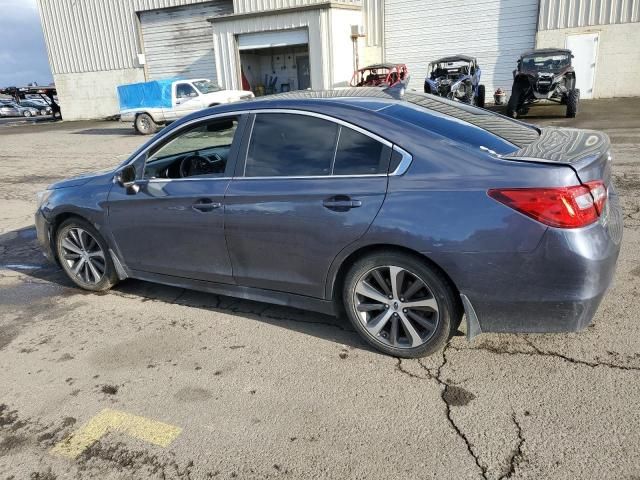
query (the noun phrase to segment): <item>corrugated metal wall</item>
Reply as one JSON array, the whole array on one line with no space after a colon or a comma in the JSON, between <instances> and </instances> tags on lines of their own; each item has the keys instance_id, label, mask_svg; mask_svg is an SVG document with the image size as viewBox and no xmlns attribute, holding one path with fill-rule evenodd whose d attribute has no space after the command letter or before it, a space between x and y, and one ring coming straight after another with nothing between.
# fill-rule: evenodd
<instances>
[{"instance_id":1,"label":"corrugated metal wall","mask_svg":"<svg viewBox=\"0 0 640 480\"><path fill-rule=\"evenodd\" d=\"M206 0L37 0L51 67L54 74L124 69L139 67L136 54L141 52L138 43L136 11L148 10L200 3Z\"/></svg>"},{"instance_id":2,"label":"corrugated metal wall","mask_svg":"<svg viewBox=\"0 0 640 480\"><path fill-rule=\"evenodd\" d=\"M534 47L538 12L538 0L480 0L473 2L462 2L458 0L442 0L425 5L424 0L384 0L384 45L385 61L406 63L410 71L410 87L422 91L429 61L453 54L465 54L477 57L482 73L481 83L486 84L487 98L492 95L495 88L501 87L510 91L512 83L512 73L520 53Z\"/></svg>"},{"instance_id":3,"label":"corrugated metal wall","mask_svg":"<svg viewBox=\"0 0 640 480\"><path fill-rule=\"evenodd\" d=\"M147 78L151 80L176 76L195 78L202 77L216 80L216 69L212 38L212 28L207 19L214 16L233 13L233 6L231 0L219 0L214 2L162 10L154 10L140 13L140 22L146 60Z\"/></svg>"},{"instance_id":4,"label":"corrugated metal wall","mask_svg":"<svg viewBox=\"0 0 640 480\"><path fill-rule=\"evenodd\" d=\"M296 7L315 4L325 3L329 0L233 0L235 13L245 13ZM337 0L337 2L342 3L360 4L362 0Z\"/></svg>"},{"instance_id":5,"label":"corrugated metal wall","mask_svg":"<svg viewBox=\"0 0 640 480\"><path fill-rule=\"evenodd\" d=\"M618 24L625 23L640 22L640 0L540 0L539 24L537 29L544 30L560 29L596 25Z\"/></svg>"}]
</instances>

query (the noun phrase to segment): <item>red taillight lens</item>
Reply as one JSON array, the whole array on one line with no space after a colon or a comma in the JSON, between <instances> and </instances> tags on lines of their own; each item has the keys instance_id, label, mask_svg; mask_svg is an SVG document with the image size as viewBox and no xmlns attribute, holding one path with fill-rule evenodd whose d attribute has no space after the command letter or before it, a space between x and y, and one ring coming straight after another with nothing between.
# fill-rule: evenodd
<instances>
[{"instance_id":1,"label":"red taillight lens","mask_svg":"<svg viewBox=\"0 0 640 480\"><path fill-rule=\"evenodd\" d=\"M537 188L495 189L488 190L488 195L498 201L540 222L550 226L562 228L579 228L590 224L596 221L603 210L607 196L606 186L600 181L594 181L587 184L567 187Z\"/></svg>"}]
</instances>

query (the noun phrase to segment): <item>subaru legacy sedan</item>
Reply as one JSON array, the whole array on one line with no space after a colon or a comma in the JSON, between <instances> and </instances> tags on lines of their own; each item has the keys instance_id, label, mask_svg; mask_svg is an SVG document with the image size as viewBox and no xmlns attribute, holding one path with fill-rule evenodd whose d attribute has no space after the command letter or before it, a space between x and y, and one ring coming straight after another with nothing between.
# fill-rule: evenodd
<instances>
[{"instance_id":1,"label":"subaru legacy sedan","mask_svg":"<svg viewBox=\"0 0 640 480\"><path fill-rule=\"evenodd\" d=\"M72 281L83 289L101 291L130 278L346 316L365 340L380 351L399 357L417 357L436 352L456 332L464 313L468 338L483 332L562 332L582 330L589 324L613 278L622 235L621 212L611 179L611 157L608 137L600 132L549 127L541 129L487 111L425 94L362 88L327 92L297 92L207 109L178 121L155 136L114 171L61 181L40 194L36 220L38 235L46 256L60 265Z\"/></svg>"}]
</instances>

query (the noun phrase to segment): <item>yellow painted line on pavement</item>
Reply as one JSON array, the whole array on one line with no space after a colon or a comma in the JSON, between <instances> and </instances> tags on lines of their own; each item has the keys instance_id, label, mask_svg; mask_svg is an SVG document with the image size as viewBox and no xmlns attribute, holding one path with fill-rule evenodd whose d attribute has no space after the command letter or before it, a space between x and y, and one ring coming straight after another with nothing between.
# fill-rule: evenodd
<instances>
[{"instance_id":1,"label":"yellow painted line on pavement","mask_svg":"<svg viewBox=\"0 0 640 480\"><path fill-rule=\"evenodd\" d=\"M73 459L110 431L117 431L158 446L166 447L181 434L182 429L178 427L143 417L112 409L104 409L66 439L58 443L51 449L51 453Z\"/></svg>"}]
</instances>

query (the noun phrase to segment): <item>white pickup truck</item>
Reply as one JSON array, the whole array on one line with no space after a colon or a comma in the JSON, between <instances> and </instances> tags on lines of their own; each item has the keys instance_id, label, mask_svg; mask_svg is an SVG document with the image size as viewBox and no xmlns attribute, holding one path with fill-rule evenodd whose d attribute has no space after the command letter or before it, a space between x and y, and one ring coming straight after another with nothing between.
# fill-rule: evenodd
<instances>
[{"instance_id":1,"label":"white pickup truck","mask_svg":"<svg viewBox=\"0 0 640 480\"><path fill-rule=\"evenodd\" d=\"M253 93L249 91L235 90L223 90L207 79L167 79L117 86L120 105L120 119L124 122L132 122L136 131L145 135L155 133L160 125L164 125L198 110L212 106L254 98Z\"/></svg>"}]
</instances>

